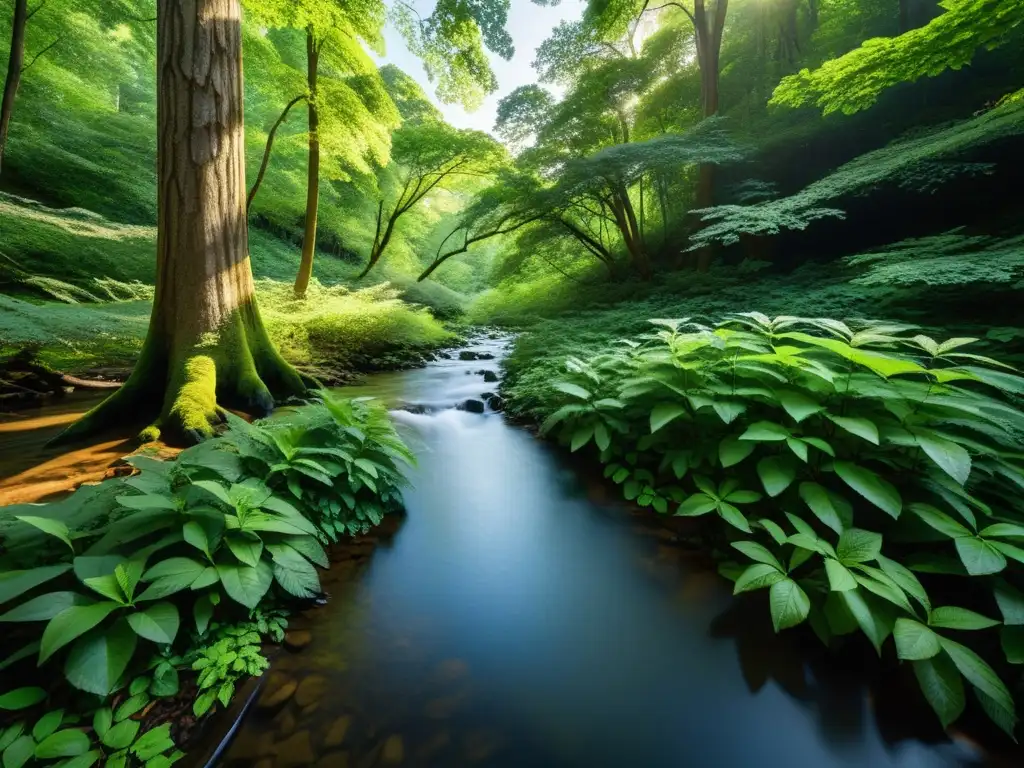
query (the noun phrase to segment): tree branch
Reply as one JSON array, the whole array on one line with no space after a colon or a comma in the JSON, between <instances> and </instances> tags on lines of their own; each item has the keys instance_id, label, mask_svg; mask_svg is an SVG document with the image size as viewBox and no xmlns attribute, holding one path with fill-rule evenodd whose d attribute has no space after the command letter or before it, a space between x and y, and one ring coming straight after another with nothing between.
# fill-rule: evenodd
<instances>
[{"instance_id":1,"label":"tree branch","mask_svg":"<svg viewBox=\"0 0 1024 768\"><path fill-rule=\"evenodd\" d=\"M20 71L23 74L35 64L37 60L58 44L63 39L62 37L58 37L42 50L35 55L28 64L24 65Z\"/></svg>"},{"instance_id":2,"label":"tree branch","mask_svg":"<svg viewBox=\"0 0 1024 768\"><path fill-rule=\"evenodd\" d=\"M305 94L297 96L287 104L282 113L277 119L270 130L260 168L255 181L248 195L246 205L247 214L259 189L263 180L268 167L275 136L278 129L287 117L293 106L307 98Z\"/></svg>"},{"instance_id":3,"label":"tree branch","mask_svg":"<svg viewBox=\"0 0 1024 768\"><path fill-rule=\"evenodd\" d=\"M26 23L32 19L47 3L48 0L41 0L40 4L34 9L26 15Z\"/></svg>"}]
</instances>

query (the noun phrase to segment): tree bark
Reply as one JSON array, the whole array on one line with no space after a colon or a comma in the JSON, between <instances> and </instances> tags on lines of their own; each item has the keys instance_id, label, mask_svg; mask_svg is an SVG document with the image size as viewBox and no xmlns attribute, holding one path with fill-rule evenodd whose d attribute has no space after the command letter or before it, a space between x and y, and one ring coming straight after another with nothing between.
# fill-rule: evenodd
<instances>
[{"instance_id":1,"label":"tree bark","mask_svg":"<svg viewBox=\"0 0 1024 768\"><path fill-rule=\"evenodd\" d=\"M308 122L309 134L308 157L307 198L304 236L299 270L294 286L295 295L299 298L304 298L311 279L316 246L319 193L320 150L318 133L319 127L319 119L317 95L319 47L311 26L307 31Z\"/></svg>"},{"instance_id":2,"label":"tree bark","mask_svg":"<svg viewBox=\"0 0 1024 768\"><path fill-rule=\"evenodd\" d=\"M282 359L267 335L256 304L247 244L240 0L164 0L158 4L157 69L158 117L158 223L156 291L148 335L135 370L122 388L63 434L61 440L77 439L107 425L142 415L157 420L143 432L143 439L163 438L173 442L194 442L211 435L222 405L262 416L272 411L275 398L302 394L306 388L298 373Z\"/></svg>"},{"instance_id":3,"label":"tree bark","mask_svg":"<svg viewBox=\"0 0 1024 768\"><path fill-rule=\"evenodd\" d=\"M0 103L0 172L2 172L2 165L14 103L20 83L24 59L25 30L28 18L27 0L15 0L10 49L7 71L2 99Z\"/></svg>"}]
</instances>

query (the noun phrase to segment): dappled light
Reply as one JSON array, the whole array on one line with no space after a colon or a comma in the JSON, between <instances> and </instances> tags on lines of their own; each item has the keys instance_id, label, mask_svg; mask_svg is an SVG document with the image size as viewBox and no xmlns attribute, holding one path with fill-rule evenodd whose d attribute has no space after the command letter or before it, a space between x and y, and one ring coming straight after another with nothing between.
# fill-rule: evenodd
<instances>
[{"instance_id":1,"label":"dappled light","mask_svg":"<svg viewBox=\"0 0 1024 768\"><path fill-rule=\"evenodd\" d=\"M1019 766L1024 674L1024 84L1024 2L1006 0L8 0L0 10L0 767L10 768L571 768Z\"/></svg>"}]
</instances>

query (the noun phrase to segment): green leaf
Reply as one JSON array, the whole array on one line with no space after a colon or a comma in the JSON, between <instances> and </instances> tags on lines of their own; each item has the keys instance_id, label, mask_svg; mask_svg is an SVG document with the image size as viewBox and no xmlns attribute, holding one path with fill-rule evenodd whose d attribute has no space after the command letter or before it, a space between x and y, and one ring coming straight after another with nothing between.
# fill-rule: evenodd
<instances>
[{"instance_id":1,"label":"green leaf","mask_svg":"<svg viewBox=\"0 0 1024 768\"><path fill-rule=\"evenodd\" d=\"M95 602L90 598L75 592L55 592L39 596L28 601L0 616L0 622L28 622L49 620L65 609L77 605L87 605Z\"/></svg>"},{"instance_id":2,"label":"green leaf","mask_svg":"<svg viewBox=\"0 0 1024 768\"><path fill-rule=\"evenodd\" d=\"M896 645L898 657L903 660L921 660L930 659L942 652L942 648L939 636L926 626L915 620L904 618L898 618L895 623L893 634Z\"/></svg>"},{"instance_id":3,"label":"green leaf","mask_svg":"<svg viewBox=\"0 0 1024 768\"><path fill-rule=\"evenodd\" d=\"M1004 523L998 523L988 526L979 532L979 535L985 538L1024 538L1024 526Z\"/></svg>"},{"instance_id":4,"label":"green leaf","mask_svg":"<svg viewBox=\"0 0 1024 768\"><path fill-rule=\"evenodd\" d=\"M111 707L102 707L94 712L93 723L93 728L97 736L102 739L109 730L113 722Z\"/></svg>"},{"instance_id":5,"label":"green leaf","mask_svg":"<svg viewBox=\"0 0 1024 768\"><path fill-rule=\"evenodd\" d=\"M174 500L168 497L157 494L145 494L143 495L131 495L117 496L116 501L123 507L138 511L159 509L166 510L176 510L177 506Z\"/></svg>"},{"instance_id":6,"label":"green leaf","mask_svg":"<svg viewBox=\"0 0 1024 768\"><path fill-rule=\"evenodd\" d=\"M17 739L24 733L24 723L19 722L0 730L0 754Z\"/></svg>"},{"instance_id":7,"label":"green leaf","mask_svg":"<svg viewBox=\"0 0 1024 768\"><path fill-rule=\"evenodd\" d=\"M45 713L34 725L32 731L32 736L38 743L56 731L64 720L64 709L59 709Z\"/></svg>"},{"instance_id":8,"label":"green leaf","mask_svg":"<svg viewBox=\"0 0 1024 768\"><path fill-rule=\"evenodd\" d=\"M73 646L65 663L65 676L72 686L104 697L116 688L136 648L137 637L125 621L117 621L108 631L95 630L80 638Z\"/></svg>"},{"instance_id":9,"label":"green leaf","mask_svg":"<svg viewBox=\"0 0 1024 768\"><path fill-rule=\"evenodd\" d=\"M971 470L971 456L963 447L932 432L920 429L911 429L919 445L927 456L941 469L962 486L966 484Z\"/></svg>"},{"instance_id":10,"label":"green leaf","mask_svg":"<svg viewBox=\"0 0 1024 768\"><path fill-rule=\"evenodd\" d=\"M798 423L803 421L810 416L823 410L823 406L802 392L791 390L783 390L776 393L776 398L789 415Z\"/></svg>"},{"instance_id":11,"label":"green leaf","mask_svg":"<svg viewBox=\"0 0 1024 768\"><path fill-rule=\"evenodd\" d=\"M37 687L22 687L8 692L0 696L0 710L14 711L28 708L46 699L47 694L44 689Z\"/></svg>"},{"instance_id":12,"label":"green leaf","mask_svg":"<svg viewBox=\"0 0 1024 768\"><path fill-rule=\"evenodd\" d=\"M879 554L876 559L885 574L889 576L897 586L916 600L927 611L931 611L931 604L926 591L912 571L901 564Z\"/></svg>"},{"instance_id":13,"label":"green leaf","mask_svg":"<svg viewBox=\"0 0 1024 768\"><path fill-rule=\"evenodd\" d=\"M134 741L141 726L139 722L131 720L125 720L110 728L106 734L101 739L103 745L113 750L127 749Z\"/></svg>"},{"instance_id":14,"label":"green leaf","mask_svg":"<svg viewBox=\"0 0 1024 768\"><path fill-rule=\"evenodd\" d=\"M734 595L749 591L769 587L785 578L785 574L770 565L763 563L754 563L744 570L737 579L734 586Z\"/></svg>"},{"instance_id":15,"label":"green leaf","mask_svg":"<svg viewBox=\"0 0 1024 768\"><path fill-rule=\"evenodd\" d=\"M780 425L770 422L762 421L751 425L739 438L739 440L761 442L783 441L792 436L788 429Z\"/></svg>"},{"instance_id":16,"label":"green leaf","mask_svg":"<svg viewBox=\"0 0 1024 768\"><path fill-rule=\"evenodd\" d=\"M90 768L98 762L102 758L102 753L98 750L92 750L61 762L58 768ZM108 761L106 765L110 768L117 768L114 764ZM157 768L154 766L146 766L146 768Z\"/></svg>"},{"instance_id":17,"label":"green leaf","mask_svg":"<svg viewBox=\"0 0 1024 768\"><path fill-rule=\"evenodd\" d=\"M719 458L723 468L727 468L738 464L748 457L755 450L756 446L755 442L741 440L733 438L727 438L719 443Z\"/></svg>"},{"instance_id":18,"label":"green leaf","mask_svg":"<svg viewBox=\"0 0 1024 768\"><path fill-rule=\"evenodd\" d=\"M933 529L951 538L971 536L971 531L951 517L932 506L921 503L911 503L908 508L911 512Z\"/></svg>"},{"instance_id":19,"label":"green leaf","mask_svg":"<svg viewBox=\"0 0 1024 768\"><path fill-rule=\"evenodd\" d=\"M713 409L722 421L726 424L730 424L746 411L747 407L745 403L739 402L719 400L715 400L712 404Z\"/></svg>"},{"instance_id":20,"label":"green leaf","mask_svg":"<svg viewBox=\"0 0 1024 768\"><path fill-rule=\"evenodd\" d=\"M837 548L837 555L839 560L847 564L871 562L880 554L883 538L881 534L856 528L851 528L842 532Z\"/></svg>"},{"instance_id":21,"label":"green leaf","mask_svg":"<svg viewBox=\"0 0 1024 768\"><path fill-rule=\"evenodd\" d=\"M716 509L718 502L714 499L704 493L697 493L686 499L679 507L675 514L681 516L698 516L706 514Z\"/></svg>"},{"instance_id":22,"label":"green leaf","mask_svg":"<svg viewBox=\"0 0 1024 768\"><path fill-rule=\"evenodd\" d=\"M894 619L890 611L884 604L872 599L859 589L836 593L841 597L850 613L874 647L876 651L880 656L882 646L894 627Z\"/></svg>"},{"instance_id":23,"label":"green leaf","mask_svg":"<svg viewBox=\"0 0 1024 768\"><path fill-rule=\"evenodd\" d=\"M769 519L762 519L757 522L770 534L777 544L781 545L787 542L787 536L781 526Z\"/></svg>"},{"instance_id":24,"label":"green leaf","mask_svg":"<svg viewBox=\"0 0 1024 768\"><path fill-rule=\"evenodd\" d=\"M201 634L205 633L213 616L214 607L208 595L202 595L195 603L193 610L197 631Z\"/></svg>"},{"instance_id":25,"label":"green leaf","mask_svg":"<svg viewBox=\"0 0 1024 768\"><path fill-rule=\"evenodd\" d=\"M859 494L894 518L898 518L902 510L902 500L896 488L872 471L848 461L835 461L834 466L835 470L842 480Z\"/></svg>"},{"instance_id":26,"label":"green leaf","mask_svg":"<svg viewBox=\"0 0 1024 768\"><path fill-rule=\"evenodd\" d=\"M842 534L844 526L828 492L823 486L812 482L805 482L800 484L799 489L800 496L815 516L824 524L837 533Z\"/></svg>"},{"instance_id":27,"label":"green leaf","mask_svg":"<svg viewBox=\"0 0 1024 768\"><path fill-rule=\"evenodd\" d=\"M555 426L570 416L587 411L587 407L580 404L571 404L561 407L545 419L540 428L541 435L544 435L551 431Z\"/></svg>"},{"instance_id":28,"label":"green leaf","mask_svg":"<svg viewBox=\"0 0 1024 768\"><path fill-rule=\"evenodd\" d=\"M224 539L229 549L241 563L253 567L257 565L262 555L263 549L263 541L256 533L239 531L237 532L229 532Z\"/></svg>"},{"instance_id":29,"label":"green leaf","mask_svg":"<svg viewBox=\"0 0 1024 768\"><path fill-rule=\"evenodd\" d=\"M63 542L68 546L72 553L74 553L74 546L70 537L70 532L66 524L62 521L46 518L31 516L16 516L15 519L32 526L43 532L52 536Z\"/></svg>"},{"instance_id":30,"label":"green leaf","mask_svg":"<svg viewBox=\"0 0 1024 768\"><path fill-rule=\"evenodd\" d=\"M801 441L834 458L835 457L835 453L830 444L820 438L805 436L801 438Z\"/></svg>"},{"instance_id":31,"label":"green leaf","mask_svg":"<svg viewBox=\"0 0 1024 768\"><path fill-rule=\"evenodd\" d=\"M717 503L717 511L721 518L734 527L747 533L751 533L751 529L749 523L746 518L738 508L726 502L722 501Z\"/></svg>"},{"instance_id":32,"label":"green leaf","mask_svg":"<svg viewBox=\"0 0 1024 768\"><path fill-rule=\"evenodd\" d=\"M166 723L148 731L136 740L130 749L140 760L147 761L169 750L173 749L175 745L170 735L170 724Z\"/></svg>"},{"instance_id":33,"label":"green leaf","mask_svg":"<svg viewBox=\"0 0 1024 768\"><path fill-rule=\"evenodd\" d=\"M89 751L90 743L89 739L84 732L74 729L65 729L49 736L40 742L35 749L35 758L40 759L51 759L80 756Z\"/></svg>"},{"instance_id":34,"label":"green leaf","mask_svg":"<svg viewBox=\"0 0 1024 768\"><path fill-rule=\"evenodd\" d=\"M687 413L686 409L683 405L674 403L660 403L653 408L650 414L650 430L652 434L656 432L677 418Z\"/></svg>"},{"instance_id":35,"label":"green leaf","mask_svg":"<svg viewBox=\"0 0 1024 768\"><path fill-rule=\"evenodd\" d=\"M877 446L880 444L879 432L877 426L872 422L866 419L860 418L842 417L829 414L828 417L832 422L846 431L867 441Z\"/></svg>"},{"instance_id":36,"label":"green leaf","mask_svg":"<svg viewBox=\"0 0 1024 768\"><path fill-rule=\"evenodd\" d=\"M1000 623L968 609L957 607L947 606L935 608L930 614L928 624L933 627L960 630L977 630L984 629L999 625Z\"/></svg>"},{"instance_id":37,"label":"green leaf","mask_svg":"<svg viewBox=\"0 0 1024 768\"><path fill-rule=\"evenodd\" d=\"M831 591L840 592L851 590L857 588L857 582L848 569L838 561L830 558L825 558L825 565L826 574L828 578Z\"/></svg>"},{"instance_id":38,"label":"green leaf","mask_svg":"<svg viewBox=\"0 0 1024 768\"><path fill-rule=\"evenodd\" d=\"M765 546L753 541L739 541L732 542L731 546L755 561L761 563L770 565L780 571L784 570L781 564L775 556Z\"/></svg>"},{"instance_id":39,"label":"green leaf","mask_svg":"<svg viewBox=\"0 0 1024 768\"><path fill-rule=\"evenodd\" d=\"M131 717L141 711L151 700L150 695L146 692L144 687L142 692L135 693L119 705L114 714L114 720L118 723ZM142 681L148 688L148 680L142 677Z\"/></svg>"},{"instance_id":40,"label":"green leaf","mask_svg":"<svg viewBox=\"0 0 1024 768\"><path fill-rule=\"evenodd\" d=\"M795 438L788 438L786 442L791 451L802 461L806 463L809 461L809 451L807 445L803 440Z\"/></svg>"},{"instance_id":41,"label":"green leaf","mask_svg":"<svg viewBox=\"0 0 1024 768\"><path fill-rule=\"evenodd\" d=\"M195 521L191 521L184 524L182 531L184 540L197 549L205 554L208 559L212 561L212 556L210 552L210 543L206 531L200 523Z\"/></svg>"},{"instance_id":42,"label":"green leaf","mask_svg":"<svg viewBox=\"0 0 1024 768\"><path fill-rule=\"evenodd\" d=\"M93 577L85 579L83 583L98 594L120 604L125 605L128 601L114 573L109 575Z\"/></svg>"},{"instance_id":43,"label":"green leaf","mask_svg":"<svg viewBox=\"0 0 1024 768\"><path fill-rule=\"evenodd\" d=\"M949 656L941 654L930 659L914 661L913 668L922 692L939 719L945 729L962 714L965 706L965 697L961 677Z\"/></svg>"},{"instance_id":44,"label":"green leaf","mask_svg":"<svg viewBox=\"0 0 1024 768\"><path fill-rule=\"evenodd\" d=\"M1004 626L1001 630L1000 634L1002 647L1008 663L1017 665L1024 664L1024 627L1018 626Z\"/></svg>"},{"instance_id":45,"label":"green leaf","mask_svg":"<svg viewBox=\"0 0 1024 768\"><path fill-rule=\"evenodd\" d=\"M215 481L197 480L192 482L192 485L202 489L208 492L228 507L235 507L228 493L227 489L223 485Z\"/></svg>"},{"instance_id":46,"label":"green leaf","mask_svg":"<svg viewBox=\"0 0 1024 768\"><path fill-rule=\"evenodd\" d=\"M95 604L69 607L57 614L47 625L42 634L39 658L39 665L43 664L58 650L90 630L101 622L111 613L121 607L117 602L102 602Z\"/></svg>"},{"instance_id":47,"label":"green leaf","mask_svg":"<svg viewBox=\"0 0 1024 768\"><path fill-rule=\"evenodd\" d=\"M179 616L177 607L170 602L161 602L155 604L146 610L128 615L127 620L132 629L140 636L158 644L169 644L173 642L177 634L179 626Z\"/></svg>"},{"instance_id":48,"label":"green leaf","mask_svg":"<svg viewBox=\"0 0 1024 768\"><path fill-rule=\"evenodd\" d=\"M285 591L296 597L303 598L310 598L320 593L320 587L319 578L315 569L308 561L292 548L285 545L267 545L273 557L273 576Z\"/></svg>"},{"instance_id":49,"label":"green leaf","mask_svg":"<svg viewBox=\"0 0 1024 768\"><path fill-rule=\"evenodd\" d=\"M790 486L796 477L796 465L790 456L769 456L760 460L757 465L757 472L768 495L772 497L778 496Z\"/></svg>"},{"instance_id":50,"label":"green leaf","mask_svg":"<svg viewBox=\"0 0 1024 768\"><path fill-rule=\"evenodd\" d=\"M980 538L971 536L955 538L955 546L962 562L970 575L984 575L998 573L1006 568L1006 559L1002 553L990 543Z\"/></svg>"},{"instance_id":51,"label":"green leaf","mask_svg":"<svg viewBox=\"0 0 1024 768\"><path fill-rule=\"evenodd\" d=\"M0 573L0 605L19 596L40 585L69 571L72 566L64 565L46 566L25 570Z\"/></svg>"},{"instance_id":52,"label":"green leaf","mask_svg":"<svg viewBox=\"0 0 1024 768\"><path fill-rule=\"evenodd\" d=\"M261 561L258 566L254 567L240 565L217 565L217 570L225 590L229 597L252 610L256 608L260 601L269 589L274 579L274 572L268 563Z\"/></svg>"},{"instance_id":53,"label":"green leaf","mask_svg":"<svg viewBox=\"0 0 1024 768\"><path fill-rule=\"evenodd\" d=\"M29 760L33 758L35 749L35 742L29 735L24 735L19 738L4 751L3 756L3 768L22 768Z\"/></svg>"},{"instance_id":54,"label":"green leaf","mask_svg":"<svg viewBox=\"0 0 1024 768\"><path fill-rule=\"evenodd\" d=\"M581 426L574 431L571 438L570 451L575 452L586 445L594 435L594 426L591 424Z\"/></svg>"},{"instance_id":55,"label":"green leaf","mask_svg":"<svg viewBox=\"0 0 1024 768\"><path fill-rule=\"evenodd\" d=\"M994 595L1005 624L1017 626L1024 626L1024 594L1002 579L996 579L994 586Z\"/></svg>"},{"instance_id":56,"label":"green leaf","mask_svg":"<svg viewBox=\"0 0 1024 768\"><path fill-rule=\"evenodd\" d=\"M1004 684L995 672L983 659L970 649L947 638L940 638L943 648L961 673L973 686L991 698L1001 708L1010 713L1015 711L1013 698Z\"/></svg>"},{"instance_id":57,"label":"green leaf","mask_svg":"<svg viewBox=\"0 0 1024 768\"><path fill-rule=\"evenodd\" d=\"M606 425L602 422L597 422L594 427L594 440L599 450L604 451L609 448L611 441L611 437Z\"/></svg>"},{"instance_id":58,"label":"green leaf","mask_svg":"<svg viewBox=\"0 0 1024 768\"><path fill-rule=\"evenodd\" d=\"M590 400L592 396L591 392L578 385L568 382L557 382L552 385L554 389L581 400Z\"/></svg>"},{"instance_id":59,"label":"green leaf","mask_svg":"<svg viewBox=\"0 0 1024 768\"><path fill-rule=\"evenodd\" d=\"M810 600L802 588L793 579L785 578L771 585L769 599L773 625L776 632L798 625L806 619L810 610Z\"/></svg>"}]
</instances>

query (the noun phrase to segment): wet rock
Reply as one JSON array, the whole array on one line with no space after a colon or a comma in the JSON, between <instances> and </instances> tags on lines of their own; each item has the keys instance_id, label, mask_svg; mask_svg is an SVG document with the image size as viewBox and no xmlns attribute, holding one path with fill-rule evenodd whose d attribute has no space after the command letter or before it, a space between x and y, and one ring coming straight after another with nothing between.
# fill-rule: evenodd
<instances>
[{"instance_id":1,"label":"wet rock","mask_svg":"<svg viewBox=\"0 0 1024 768\"><path fill-rule=\"evenodd\" d=\"M278 733L281 738L286 738L290 736L294 733L297 726L297 722L295 716L289 709L285 709L275 717L273 723L276 727Z\"/></svg>"},{"instance_id":2,"label":"wet rock","mask_svg":"<svg viewBox=\"0 0 1024 768\"><path fill-rule=\"evenodd\" d=\"M450 745L452 741L451 734L447 731L441 731L428 739L417 751L418 756L420 761L427 761L446 748Z\"/></svg>"},{"instance_id":3,"label":"wet rock","mask_svg":"<svg viewBox=\"0 0 1024 768\"><path fill-rule=\"evenodd\" d=\"M458 409L472 413L481 414L485 412L485 404L482 400L472 399L468 399L458 406Z\"/></svg>"},{"instance_id":4,"label":"wet rock","mask_svg":"<svg viewBox=\"0 0 1024 768\"><path fill-rule=\"evenodd\" d=\"M300 707L305 707L320 700L327 690L328 684L327 678L321 675L314 674L307 677L299 684L294 697L296 704Z\"/></svg>"},{"instance_id":5,"label":"wet rock","mask_svg":"<svg viewBox=\"0 0 1024 768\"><path fill-rule=\"evenodd\" d=\"M275 764L272 758L264 758L255 763L254 768L275 768Z\"/></svg>"},{"instance_id":6,"label":"wet rock","mask_svg":"<svg viewBox=\"0 0 1024 768\"><path fill-rule=\"evenodd\" d=\"M494 411L498 412L503 411L505 407L505 403L504 399L497 395L491 394L489 398L484 398L486 404Z\"/></svg>"},{"instance_id":7,"label":"wet rock","mask_svg":"<svg viewBox=\"0 0 1024 768\"><path fill-rule=\"evenodd\" d=\"M316 768L349 768L350 762L350 758L348 753L343 751L337 751L326 754L319 759L316 764Z\"/></svg>"},{"instance_id":8,"label":"wet rock","mask_svg":"<svg viewBox=\"0 0 1024 768\"><path fill-rule=\"evenodd\" d=\"M498 382L499 378L495 372L490 370L481 369L481 370L476 371L476 374L483 376L485 383L491 383Z\"/></svg>"},{"instance_id":9,"label":"wet rock","mask_svg":"<svg viewBox=\"0 0 1024 768\"><path fill-rule=\"evenodd\" d=\"M395 734L388 737L384 744L382 752L382 762L386 764L390 764L394 765L403 762L405 753L403 740L400 735Z\"/></svg>"},{"instance_id":10,"label":"wet rock","mask_svg":"<svg viewBox=\"0 0 1024 768\"><path fill-rule=\"evenodd\" d=\"M469 350L461 350L458 354L458 359L462 361L469 361L481 359L476 352Z\"/></svg>"},{"instance_id":11,"label":"wet rock","mask_svg":"<svg viewBox=\"0 0 1024 768\"><path fill-rule=\"evenodd\" d=\"M290 630L285 634L284 643L287 648L292 651L300 651L307 647L312 641L312 633L307 630Z\"/></svg>"},{"instance_id":12,"label":"wet rock","mask_svg":"<svg viewBox=\"0 0 1024 768\"><path fill-rule=\"evenodd\" d=\"M259 700L257 706L262 709L273 709L288 701L295 693L298 687L297 681L279 672L272 672L268 680L266 689Z\"/></svg>"},{"instance_id":13,"label":"wet rock","mask_svg":"<svg viewBox=\"0 0 1024 768\"><path fill-rule=\"evenodd\" d=\"M346 715L338 718L334 721L328 730L324 742L325 746L330 747L335 747L343 744L352 722L352 716Z\"/></svg>"},{"instance_id":14,"label":"wet rock","mask_svg":"<svg viewBox=\"0 0 1024 768\"><path fill-rule=\"evenodd\" d=\"M313 750L309 731L304 730L296 733L292 736L276 745L275 750L276 760L275 764L276 768L294 768L311 765L315 762L316 756Z\"/></svg>"},{"instance_id":15,"label":"wet rock","mask_svg":"<svg viewBox=\"0 0 1024 768\"><path fill-rule=\"evenodd\" d=\"M258 734L246 731L232 746L230 754L231 758L248 764L254 763L259 758L272 754L274 747L273 733L269 731L260 732Z\"/></svg>"}]
</instances>

